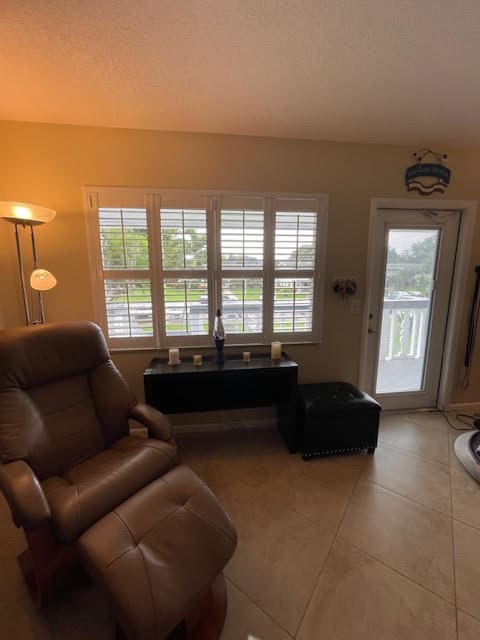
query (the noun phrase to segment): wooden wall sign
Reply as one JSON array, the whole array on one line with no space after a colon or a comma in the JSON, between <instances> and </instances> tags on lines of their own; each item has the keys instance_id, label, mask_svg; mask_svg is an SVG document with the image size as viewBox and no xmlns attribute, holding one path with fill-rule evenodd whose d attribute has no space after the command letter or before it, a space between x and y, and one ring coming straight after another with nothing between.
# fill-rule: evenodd
<instances>
[{"instance_id":1,"label":"wooden wall sign","mask_svg":"<svg viewBox=\"0 0 480 640\"><path fill-rule=\"evenodd\" d=\"M450 169L445 166L447 159L447 154L443 155L436 153L429 149L424 148L412 155L416 159L416 163L408 167L405 174L405 183L408 191L416 191L422 195L430 195L435 192L444 193L449 184L451 175ZM429 161L425 162L426 157ZM430 161L435 160L435 162Z\"/></svg>"}]
</instances>

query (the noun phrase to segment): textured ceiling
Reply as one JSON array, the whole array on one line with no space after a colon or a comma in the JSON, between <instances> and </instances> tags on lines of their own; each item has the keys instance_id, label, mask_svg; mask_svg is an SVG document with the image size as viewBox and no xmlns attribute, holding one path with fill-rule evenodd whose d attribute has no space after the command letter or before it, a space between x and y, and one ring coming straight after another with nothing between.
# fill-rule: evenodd
<instances>
[{"instance_id":1,"label":"textured ceiling","mask_svg":"<svg viewBox=\"0 0 480 640\"><path fill-rule=\"evenodd\" d=\"M480 2L472 0L243 0L0 0L0 119L151 129L212 132L320 139L415 144L434 144L480 146Z\"/></svg>"}]
</instances>

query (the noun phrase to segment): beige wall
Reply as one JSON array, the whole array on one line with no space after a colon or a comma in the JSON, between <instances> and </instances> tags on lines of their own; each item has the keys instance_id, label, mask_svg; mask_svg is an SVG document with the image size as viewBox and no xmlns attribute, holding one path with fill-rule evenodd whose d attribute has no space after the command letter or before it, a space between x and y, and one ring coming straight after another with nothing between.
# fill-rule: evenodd
<instances>
[{"instance_id":1,"label":"beige wall","mask_svg":"<svg viewBox=\"0 0 480 640\"><path fill-rule=\"evenodd\" d=\"M327 289L325 298L324 341L321 345L288 347L288 352L299 362L301 382L342 379L357 382L361 331L361 315L351 315L349 304L337 299L330 291L329 283L335 275L355 275L359 282L359 296L363 303L370 201L371 197L407 197L403 181L404 171L411 158L412 147L336 143L200 134L158 132L24 123L0 122L0 199L30 202L57 209L57 217L52 224L38 229L37 237L41 262L56 274L59 285L45 296L48 320L93 319L82 190L83 185L150 186L169 188L203 188L260 191L319 192L330 195L327 266ZM14 249L13 227L0 223L0 329L23 323ZM449 154L453 178L446 199L480 200L480 153L452 149ZM152 353L139 352L115 355L117 363L138 394L142 393L142 373ZM466 391L456 388L452 402L480 401L480 340L479 336L471 388ZM480 217L475 230L472 264L480 264ZM465 301L463 326L465 330L468 301ZM468 291L474 286L472 268Z\"/></svg>"}]
</instances>

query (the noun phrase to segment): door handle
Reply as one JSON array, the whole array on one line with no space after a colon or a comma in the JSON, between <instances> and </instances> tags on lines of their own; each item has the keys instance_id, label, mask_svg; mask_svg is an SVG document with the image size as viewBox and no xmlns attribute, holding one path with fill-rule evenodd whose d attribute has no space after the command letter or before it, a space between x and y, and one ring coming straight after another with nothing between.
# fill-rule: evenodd
<instances>
[{"instance_id":1,"label":"door handle","mask_svg":"<svg viewBox=\"0 0 480 640\"><path fill-rule=\"evenodd\" d=\"M371 329L369 326L368 331L368 333L371 334L376 334L377 332L378 331Z\"/></svg>"}]
</instances>

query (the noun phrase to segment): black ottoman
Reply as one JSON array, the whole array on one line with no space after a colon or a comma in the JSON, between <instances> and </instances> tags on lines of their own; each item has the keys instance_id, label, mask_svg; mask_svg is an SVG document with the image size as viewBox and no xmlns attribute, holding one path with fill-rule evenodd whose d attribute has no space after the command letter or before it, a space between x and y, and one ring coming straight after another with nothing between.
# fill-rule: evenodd
<instances>
[{"instance_id":1,"label":"black ottoman","mask_svg":"<svg viewBox=\"0 0 480 640\"><path fill-rule=\"evenodd\" d=\"M379 420L381 407L375 400L349 383L333 382L298 385L297 420L300 445L305 460L315 456L351 452L366 448L369 453L373 453L377 445Z\"/></svg>"}]
</instances>

